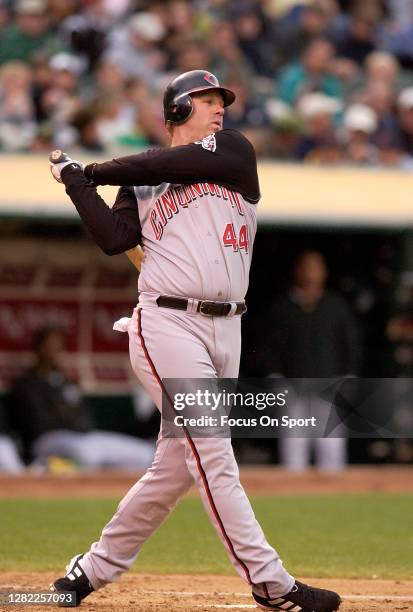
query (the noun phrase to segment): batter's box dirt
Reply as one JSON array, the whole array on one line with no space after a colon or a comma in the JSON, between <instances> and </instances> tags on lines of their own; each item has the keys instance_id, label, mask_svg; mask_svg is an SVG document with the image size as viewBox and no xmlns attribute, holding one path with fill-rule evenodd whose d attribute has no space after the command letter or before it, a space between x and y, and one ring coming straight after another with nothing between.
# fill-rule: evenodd
<instances>
[{"instance_id":1,"label":"batter's box dirt","mask_svg":"<svg viewBox=\"0 0 413 612\"><path fill-rule=\"evenodd\" d=\"M250 595L248 586L236 577L184 575L168 575L138 574L130 573L117 582L98 592L94 593L82 603L80 610L87 612L205 612L224 611L246 612L252 610L257 610ZM413 581L323 579L298 577L315 585L336 590L344 597L340 612L382 612L413 611ZM56 578L58 573L25 573L4 572L0 578L0 590L13 589L25 590L30 589L44 590ZM52 607L30 606L31 612L44 612ZM4 611L15 609L6 606Z\"/></svg>"}]
</instances>

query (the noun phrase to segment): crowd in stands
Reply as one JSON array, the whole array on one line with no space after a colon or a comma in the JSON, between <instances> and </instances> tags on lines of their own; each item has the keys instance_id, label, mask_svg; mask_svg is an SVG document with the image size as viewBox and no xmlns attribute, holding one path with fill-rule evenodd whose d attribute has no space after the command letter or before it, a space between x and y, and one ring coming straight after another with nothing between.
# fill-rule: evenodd
<instances>
[{"instance_id":1,"label":"crowd in stands","mask_svg":"<svg viewBox=\"0 0 413 612\"><path fill-rule=\"evenodd\" d=\"M225 126L240 129L252 140L259 154L277 159L322 163L381 164L409 169L413 163L413 0L0 0L0 152L43 152L55 147L66 149L78 147L93 154L167 144L168 136L163 124L162 95L165 86L177 73L202 67L209 69L238 94L236 102L227 110Z\"/></svg>"}]
</instances>

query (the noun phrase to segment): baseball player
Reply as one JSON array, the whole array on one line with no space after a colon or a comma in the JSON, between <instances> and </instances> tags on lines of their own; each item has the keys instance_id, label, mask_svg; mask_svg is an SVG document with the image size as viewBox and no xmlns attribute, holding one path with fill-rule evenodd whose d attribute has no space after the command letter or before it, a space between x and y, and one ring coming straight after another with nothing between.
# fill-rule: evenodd
<instances>
[{"instance_id":1,"label":"baseball player","mask_svg":"<svg viewBox=\"0 0 413 612\"><path fill-rule=\"evenodd\" d=\"M249 141L236 131L223 129L224 109L235 100L234 92L220 86L216 77L207 71L196 70L182 74L169 84L164 94L164 117L171 139L171 147L84 166L58 151L50 156L52 175L63 183L80 216L99 246L109 255L130 251L141 242L145 254L139 278L139 300L131 318L118 321L117 329L128 331L132 368L161 411L163 378L234 378L238 376L241 339L241 316L246 310L244 299L247 290L253 243L256 231L256 209L260 197L255 153ZM234 568L251 586L254 599L262 609L301 612L330 612L338 609L341 600L337 593L311 587L298 582L286 571L277 553L267 542L239 480L238 468L229 438L194 438L184 427L184 436L172 438L159 436L153 465L122 499L115 514L87 553L75 556L67 566L67 575L55 581L53 588L58 591L76 591L77 604L90 593L115 580L132 565L144 543L166 518L194 481L209 517L227 551ZM114 206L109 208L96 192L96 185L120 185Z\"/></svg>"}]
</instances>

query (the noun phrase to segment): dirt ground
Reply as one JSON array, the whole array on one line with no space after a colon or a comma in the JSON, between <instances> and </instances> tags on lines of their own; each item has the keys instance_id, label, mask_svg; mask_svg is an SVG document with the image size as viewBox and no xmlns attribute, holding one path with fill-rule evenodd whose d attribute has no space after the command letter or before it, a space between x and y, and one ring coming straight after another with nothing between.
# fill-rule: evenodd
<instances>
[{"instance_id":1,"label":"dirt ground","mask_svg":"<svg viewBox=\"0 0 413 612\"><path fill-rule=\"evenodd\" d=\"M165 576L129 574L123 577L121 581L89 596L82 604L81 609L90 612L127 612L131 611L144 612L209 612L213 610L237 610L242 612L257 609L250 595L249 588L238 577L169 575ZM331 580L312 578L301 578L313 584L336 590L342 595L343 601L339 612L413 611L413 581L355 580ZM0 590L17 589L30 589L46 590L56 575L48 573L8 573L0 575ZM51 606L25 606L33 612L44 612ZM12 607L6 607L2 609L11 611Z\"/></svg>"},{"instance_id":2,"label":"dirt ground","mask_svg":"<svg viewBox=\"0 0 413 612\"><path fill-rule=\"evenodd\" d=\"M289 495L312 494L367 493L372 492L395 493L413 492L413 466L351 467L340 473L325 473L312 470L297 474L291 474L282 469L270 466L248 467L243 466L241 470L241 481L248 494ZM90 473L40 474L36 475L28 474L17 476L0 475L0 498L21 497L39 498L44 497L122 497L141 475L136 472L110 472Z\"/></svg>"},{"instance_id":3,"label":"dirt ground","mask_svg":"<svg viewBox=\"0 0 413 612\"><path fill-rule=\"evenodd\" d=\"M250 595L249 587L236 577L185 575L166 576L130 573L122 577L121 581L91 595L80 608L90 612L189 612L219 610L237 610L243 612L257 609ZM312 471L294 476L276 468L253 468L241 469L241 480L248 493L285 494L326 494L372 492L413 492L413 467L351 468L340 474L324 474ZM120 473L104 473L100 474L77 474L0 477L0 497L74 497L122 496L136 480L136 474ZM339 612L376 612L413 611L413 581L377 580L346 580L297 577L318 586L334 589L342 595L343 601ZM0 591L11 590L46 590L57 574L38 572L3 572L0 576ZM24 607L33 612L43 612L51 607L30 605ZM0 606L0 610L12 610L13 608Z\"/></svg>"}]
</instances>

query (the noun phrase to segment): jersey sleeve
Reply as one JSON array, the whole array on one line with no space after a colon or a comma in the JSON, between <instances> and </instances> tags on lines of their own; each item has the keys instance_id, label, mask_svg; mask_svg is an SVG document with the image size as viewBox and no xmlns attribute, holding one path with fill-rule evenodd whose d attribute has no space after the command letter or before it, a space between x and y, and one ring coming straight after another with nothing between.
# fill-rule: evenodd
<instances>
[{"instance_id":1,"label":"jersey sleeve","mask_svg":"<svg viewBox=\"0 0 413 612\"><path fill-rule=\"evenodd\" d=\"M255 204L259 202L260 196L255 152L250 142L236 130L222 130L195 143L163 149L146 151L140 154L117 158L108 162L91 164L85 167L85 175L97 185L158 185L164 182L175 184L190 184L200 182L209 182L218 184L240 193L248 201Z\"/></svg>"},{"instance_id":2,"label":"jersey sleeve","mask_svg":"<svg viewBox=\"0 0 413 612\"><path fill-rule=\"evenodd\" d=\"M81 170L68 166L62 169L61 177L66 187L66 192L74 204L83 222L100 248L108 255L113 255L122 253L138 245L141 240L142 233L137 202L133 189L126 186L119 188L113 208L109 207L97 192L94 184L86 178Z\"/></svg>"}]
</instances>

